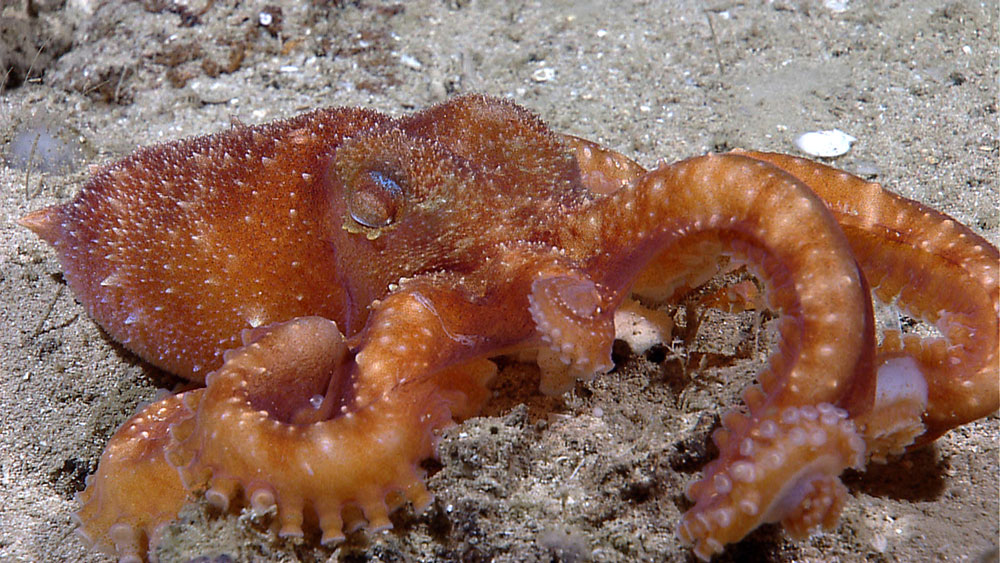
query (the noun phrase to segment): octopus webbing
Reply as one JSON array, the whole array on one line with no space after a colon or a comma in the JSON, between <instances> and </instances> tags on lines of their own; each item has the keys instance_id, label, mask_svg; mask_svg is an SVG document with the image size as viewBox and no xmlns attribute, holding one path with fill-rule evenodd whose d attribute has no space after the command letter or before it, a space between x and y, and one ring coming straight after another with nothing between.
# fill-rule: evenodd
<instances>
[{"instance_id":1,"label":"octopus webbing","mask_svg":"<svg viewBox=\"0 0 1000 563\"><path fill-rule=\"evenodd\" d=\"M318 526L322 543L337 543L355 529L389 529L389 513L407 503L420 511L431 502L420 463L434 454L439 429L478 413L497 371L490 357L534 354L541 369L541 390L555 395L611 369L616 310L646 311L674 302L721 272L742 264L763 283L763 305L780 314L772 356L712 436L720 454L686 490L692 503L675 531L704 560L765 522L779 522L795 538L835 524L848 495L840 473L927 443L955 427L993 413L1000 405L998 370L998 251L956 220L845 172L792 156L741 151L701 156L649 170L589 141L552 132L539 118L509 101L468 95L399 119L355 108L320 109L294 118L146 148L99 169L72 201L32 212L20 222L54 247L74 295L110 336L147 361L204 387L165 397L138 412L113 436L80 498L79 533L86 541L129 561L143 560L183 505L199 494L223 510L238 502L273 512L279 536L298 536ZM871 294L936 328L937 336L888 332L877 339Z\"/></svg>"}]
</instances>

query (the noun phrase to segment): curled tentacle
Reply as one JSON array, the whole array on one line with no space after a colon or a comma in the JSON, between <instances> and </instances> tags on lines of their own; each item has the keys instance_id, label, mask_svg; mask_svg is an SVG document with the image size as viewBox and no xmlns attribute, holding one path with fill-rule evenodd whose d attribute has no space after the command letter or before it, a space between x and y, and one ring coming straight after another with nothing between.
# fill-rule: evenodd
<instances>
[{"instance_id":1,"label":"curled tentacle","mask_svg":"<svg viewBox=\"0 0 1000 563\"><path fill-rule=\"evenodd\" d=\"M554 275L536 279L532 284L532 291L529 297L529 310L542 339L549 346L540 350L540 364L551 366L556 358L566 366L566 370L544 369L540 388L545 394L565 393L575 380L592 378L598 373L606 371L612 367L611 348L614 337L613 317L598 288L594 282L584 277L569 275Z\"/></svg>"},{"instance_id":2,"label":"curled tentacle","mask_svg":"<svg viewBox=\"0 0 1000 563\"><path fill-rule=\"evenodd\" d=\"M698 556L707 557L764 522L781 520L797 535L814 525L834 523L842 505L843 489L837 478L846 467L858 466L864 445L845 416L867 412L874 399L874 336L868 292L845 238L822 201L797 179L773 167L743 157L710 155L658 169L606 198L608 209L602 228L616 236L616 244L649 252L644 271L633 274L635 293L669 298L701 277L710 277L718 271L717 255L726 254L743 261L765 282L768 306L782 313L778 326L780 343L755 385L743 393L748 413L733 410L723 417L724 427L713 436L721 455L707 467L703 478L688 489L695 504L688 512L679 536L695 545ZM824 405L821 412L808 405Z\"/></svg>"},{"instance_id":3,"label":"curled tentacle","mask_svg":"<svg viewBox=\"0 0 1000 563\"><path fill-rule=\"evenodd\" d=\"M804 537L819 524L830 530L837 522L846 494L846 489L837 477L846 467L862 468L866 446L843 410L824 402L817 407L786 407L777 415L758 420L738 441L722 437L726 431L713 437L728 455L709 464L705 469L703 478L689 484L687 496L698 503L683 516L677 535L685 542L694 544L694 553L704 560L721 551L726 543L738 541L761 523L780 522L796 538Z\"/></svg>"},{"instance_id":4,"label":"curled tentacle","mask_svg":"<svg viewBox=\"0 0 1000 563\"><path fill-rule=\"evenodd\" d=\"M120 562L136 563L143 560L148 548L156 544L163 527L175 518L189 496L175 469L165 460L165 449L170 440L168 429L171 425L190 416L184 401L201 395L201 389L167 397L146 407L125 422L110 440L102 456L97 472L87 478L87 488L76 496L81 508L74 516L79 525L77 532L87 544L116 555Z\"/></svg>"},{"instance_id":5,"label":"curled tentacle","mask_svg":"<svg viewBox=\"0 0 1000 563\"><path fill-rule=\"evenodd\" d=\"M913 442L925 443L956 426L985 416L1000 408L1000 328L1000 255L993 245L953 219L926 206L884 190L880 185L801 158L768 153L740 152L747 156L774 164L800 179L826 201L842 228L861 267L879 298L937 327L944 338L922 338L917 335L887 331L878 351L880 402L863 423L870 442L881 444L874 454L897 453ZM921 422L899 423L901 411L914 412L922 400L927 400L922 415L925 432L916 427Z\"/></svg>"},{"instance_id":6,"label":"curled tentacle","mask_svg":"<svg viewBox=\"0 0 1000 563\"><path fill-rule=\"evenodd\" d=\"M874 342L873 326L864 283L845 238L822 201L803 184L778 169L750 159L729 155L708 155L661 168L640 179L635 187L618 191L604 200L607 209L598 226L609 240L606 246L632 248L650 258L636 261L635 254L607 253L595 259L612 262L608 269L634 278L633 293L658 292L706 261L702 256L710 248L744 261L766 284L767 305L783 314L778 326L782 344L758 378L767 399L759 405L748 405L753 415L791 404L841 403L850 412L867 410L875 393L871 379ZM638 272L615 260L646 265Z\"/></svg>"},{"instance_id":7,"label":"curled tentacle","mask_svg":"<svg viewBox=\"0 0 1000 563\"><path fill-rule=\"evenodd\" d=\"M357 405L345 342L334 322L315 318L304 318L256 331L245 346L228 354L224 366L209 376L205 393L189 403L196 416L172 429L176 441L168 456L189 486L207 485L206 498L223 509L240 490L256 511L275 507L281 536L301 536L305 519L315 515L325 543L339 541L348 532L365 524L374 532L392 527L387 515L406 500L422 511L432 499L422 482L423 473L417 464L434 453L434 431L450 423L454 409L465 413L472 402L481 401L485 380L492 376L494 365L483 360L458 366L423 379L416 378L386 390L374 400ZM324 401L341 405L331 420L317 417Z\"/></svg>"}]
</instances>

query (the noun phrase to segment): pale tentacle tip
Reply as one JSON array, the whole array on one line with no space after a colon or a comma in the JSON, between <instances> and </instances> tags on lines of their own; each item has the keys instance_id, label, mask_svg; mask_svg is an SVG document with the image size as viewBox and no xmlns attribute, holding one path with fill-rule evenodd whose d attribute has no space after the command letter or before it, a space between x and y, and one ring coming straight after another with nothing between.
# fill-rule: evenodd
<instances>
[{"instance_id":1,"label":"pale tentacle tip","mask_svg":"<svg viewBox=\"0 0 1000 563\"><path fill-rule=\"evenodd\" d=\"M231 495L214 487L209 489L204 493L206 500L210 505L223 512L228 511Z\"/></svg>"},{"instance_id":2,"label":"pale tentacle tip","mask_svg":"<svg viewBox=\"0 0 1000 563\"><path fill-rule=\"evenodd\" d=\"M333 545L345 541L346 536L343 530L343 522L341 514L341 508L338 506L333 508L329 508L325 510L318 510L319 525L322 532L321 541L322 545Z\"/></svg>"},{"instance_id":3,"label":"pale tentacle tip","mask_svg":"<svg viewBox=\"0 0 1000 563\"><path fill-rule=\"evenodd\" d=\"M256 514L261 515L268 513L277 506L275 495L270 489L264 488L258 488L250 494L250 503L251 507Z\"/></svg>"},{"instance_id":4,"label":"pale tentacle tip","mask_svg":"<svg viewBox=\"0 0 1000 563\"><path fill-rule=\"evenodd\" d=\"M279 537L303 537L304 534L301 525L294 522L290 522L282 524L278 534Z\"/></svg>"},{"instance_id":5,"label":"pale tentacle tip","mask_svg":"<svg viewBox=\"0 0 1000 563\"><path fill-rule=\"evenodd\" d=\"M373 519L369 521L367 528L372 535L379 533L386 532L391 529L392 529L393 525L386 514L382 514L373 517Z\"/></svg>"}]
</instances>

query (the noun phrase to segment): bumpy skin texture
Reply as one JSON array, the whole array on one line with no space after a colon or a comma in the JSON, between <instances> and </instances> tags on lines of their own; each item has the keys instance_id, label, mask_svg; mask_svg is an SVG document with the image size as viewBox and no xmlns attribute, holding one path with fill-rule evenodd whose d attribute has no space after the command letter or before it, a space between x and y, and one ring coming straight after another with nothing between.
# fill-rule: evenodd
<instances>
[{"instance_id":1,"label":"bumpy skin texture","mask_svg":"<svg viewBox=\"0 0 1000 563\"><path fill-rule=\"evenodd\" d=\"M847 494L838 477L842 471L917 445L998 408L998 253L989 243L942 214L827 166L783 155L743 152L703 156L647 171L627 158L582 139L551 133L540 120L510 102L469 95L398 120L358 108L320 110L289 120L148 148L101 169L72 202L31 213L21 222L54 246L76 297L110 334L144 359L207 387L167 398L138 413L113 437L87 490L80 495L81 536L129 561L140 560L189 496L199 491L222 509L240 494L256 509L275 507L280 535L301 535L304 521L317 521L324 542L337 542L355 528L385 529L389 513L407 500L419 509L430 501L418 463L433 455L437 429L478 412L496 370L489 356L536 350L545 392L555 393L610 369L615 311L624 304L670 302L719 273L722 255L749 267L767 287L757 301L781 313L778 345L766 367L713 436L721 454L687 490L693 504L678 527L678 536L706 559L764 522L780 521L797 538L836 521ZM869 283L877 295L938 326L943 337L934 340L888 333L877 348Z\"/></svg>"}]
</instances>

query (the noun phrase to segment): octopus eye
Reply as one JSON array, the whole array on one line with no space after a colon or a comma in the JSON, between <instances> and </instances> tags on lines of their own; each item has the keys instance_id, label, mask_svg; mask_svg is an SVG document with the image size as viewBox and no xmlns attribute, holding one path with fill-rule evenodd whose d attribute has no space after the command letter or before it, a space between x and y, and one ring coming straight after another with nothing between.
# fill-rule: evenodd
<instances>
[{"instance_id":1,"label":"octopus eye","mask_svg":"<svg viewBox=\"0 0 1000 563\"><path fill-rule=\"evenodd\" d=\"M399 183L390 175L376 170L359 173L349 187L347 200L349 213L354 221L366 227L373 228L379 228L387 226L394 222L401 205L403 196L403 190Z\"/></svg>"}]
</instances>

